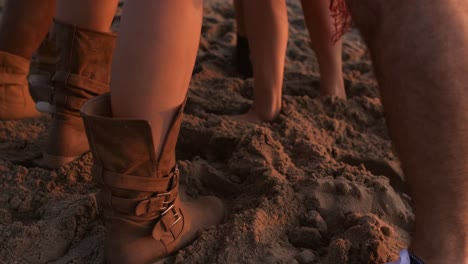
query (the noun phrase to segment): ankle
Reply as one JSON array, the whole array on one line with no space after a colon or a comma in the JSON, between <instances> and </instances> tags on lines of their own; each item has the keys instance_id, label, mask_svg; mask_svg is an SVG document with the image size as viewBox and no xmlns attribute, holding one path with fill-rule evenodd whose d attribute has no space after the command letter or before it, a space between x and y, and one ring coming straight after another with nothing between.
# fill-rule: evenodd
<instances>
[{"instance_id":1,"label":"ankle","mask_svg":"<svg viewBox=\"0 0 468 264\"><path fill-rule=\"evenodd\" d=\"M329 84L325 84L325 83L320 87L321 95L324 96L337 97L341 99L347 99L346 90L345 92L344 84L339 82L334 82L336 83Z\"/></svg>"},{"instance_id":2,"label":"ankle","mask_svg":"<svg viewBox=\"0 0 468 264\"><path fill-rule=\"evenodd\" d=\"M248 114L252 116L259 121L266 122L271 122L275 120L279 115L281 110L281 104L270 105L266 107L265 106L261 107L257 105L254 103L248 113Z\"/></svg>"},{"instance_id":3,"label":"ankle","mask_svg":"<svg viewBox=\"0 0 468 264\"><path fill-rule=\"evenodd\" d=\"M322 95L327 96L337 97L339 98L346 99L346 93L343 78L341 71L333 70L329 70L331 71L321 71L320 78L321 78L320 89Z\"/></svg>"}]
</instances>

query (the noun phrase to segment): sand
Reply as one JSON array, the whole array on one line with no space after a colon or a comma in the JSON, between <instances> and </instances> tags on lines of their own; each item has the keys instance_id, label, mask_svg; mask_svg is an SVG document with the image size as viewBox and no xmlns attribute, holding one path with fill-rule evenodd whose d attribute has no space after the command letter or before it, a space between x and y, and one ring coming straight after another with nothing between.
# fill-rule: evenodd
<instances>
[{"instance_id":1,"label":"sand","mask_svg":"<svg viewBox=\"0 0 468 264\"><path fill-rule=\"evenodd\" d=\"M345 36L343 57L347 92L349 97L347 101L319 97L318 64L312 52L298 1L289 1L290 36L284 86L284 108L277 122L252 124L231 121L228 116L245 111L252 102L252 81L238 78L230 59L235 43L233 10L229 0L206 0L203 31L196 71L193 77L177 151L183 176L182 180L191 196L210 194L220 196L228 204L229 214L226 222L203 232L193 244L175 254L168 262L185 263L381 263L396 259L398 250L407 246L414 218L403 175L386 130L384 115L369 57L357 31L353 30ZM51 117L43 117L31 120L0 122L0 263L103 263L103 242L104 228L93 196L97 189L90 175L92 159L90 154L65 167L55 170L24 166L24 161L40 155L40 145Z\"/></svg>"}]
</instances>

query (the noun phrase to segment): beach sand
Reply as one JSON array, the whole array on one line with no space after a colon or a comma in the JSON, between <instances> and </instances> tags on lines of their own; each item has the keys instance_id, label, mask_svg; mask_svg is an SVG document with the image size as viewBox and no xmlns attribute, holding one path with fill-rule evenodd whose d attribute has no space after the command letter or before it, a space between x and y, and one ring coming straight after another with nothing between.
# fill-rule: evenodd
<instances>
[{"instance_id":1,"label":"beach sand","mask_svg":"<svg viewBox=\"0 0 468 264\"><path fill-rule=\"evenodd\" d=\"M232 121L228 116L246 111L251 103L253 81L238 78L231 62L231 56L235 43L234 12L229 0L206 0L203 30L196 70L192 81L177 150L182 179L190 196L210 194L223 198L229 209L228 219L224 223L203 232L195 242L168 259L168 263L322 263L330 264L351 263L382 263L396 259L399 249L407 247L414 218L406 185L398 160L392 149L385 123L384 114L368 53L355 29L345 35L343 57L348 101L319 97L318 67L303 20L299 1L289 1L290 34L284 84L283 110L277 122L252 124ZM92 158L89 153L76 162L56 170L21 166L23 161L40 155L40 145L51 117L44 117L31 120L0 122L0 263L103 263L103 245L104 227L93 196L97 189L90 174Z\"/></svg>"}]
</instances>

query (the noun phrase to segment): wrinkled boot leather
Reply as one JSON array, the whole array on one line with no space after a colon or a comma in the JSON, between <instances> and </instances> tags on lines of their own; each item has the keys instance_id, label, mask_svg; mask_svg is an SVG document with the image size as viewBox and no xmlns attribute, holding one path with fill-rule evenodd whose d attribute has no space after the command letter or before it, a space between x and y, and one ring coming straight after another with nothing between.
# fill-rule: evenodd
<instances>
[{"instance_id":1,"label":"wrinkled boot leather","mask_svg":"<svg viewBox=\"0 0 468 264\"><path fill-rule=\"evenodd\" d=\"M79 111L85 102L94 97L109 91L110 71L110 66L116 38L115 34L99 32L83 29L73 25L66 24L56 21L55 27L58 55L56 69L52 82L54 88L52 97L53 113L53 118L43 152L43 166L53 168L59 167L78 158L90 149L86 137L83 124Z\"/></svg>"},{"instance_id":2,"label":"wrinkled boot leather","mask_svg":"<svg viewBox=\"0 0 468 264\"><path fill-rule=\"evenodd\" d=\"M41 114L35 109L35 103L31 97L28 86L27 77L29 70L30 61L24 58L4 51L0 51L0 120L11 120L36 117Z\"/></svg>"},{"instance_id":3,"label":"wrinkled boot leather","mask_svg":"<svg viewBox=\"0 0 468 264\"><path fill-rule=\"evenodd\" d=\"M179 172L176 165L175 148L182 119L183 105L176 115L167 135L159 159L155 155L150 123L144 120L112 118L109 93L90 100L84 105L82 112L87 134L94 160L92 176L101 188L97 196L98 204L104 215L106 228L105 249L106 263L152 263L165 257L192 242L200 230L220 223L223 217L224 211L222 202L214 197L203 197L191 202L180 201L178 192Z\"/></svg>"}]
</instances>

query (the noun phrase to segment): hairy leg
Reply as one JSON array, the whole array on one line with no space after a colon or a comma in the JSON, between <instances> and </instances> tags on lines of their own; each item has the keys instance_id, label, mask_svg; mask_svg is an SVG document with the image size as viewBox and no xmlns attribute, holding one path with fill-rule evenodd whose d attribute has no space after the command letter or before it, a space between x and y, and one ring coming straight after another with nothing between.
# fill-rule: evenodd
<instances>
[{"instance_id":1,"label":"hairy leg","mask_svg":"<svg viewBox=\"0 0 468 264\"><path fill-rule=\"evenodd\" d=\"M330 1L322 0L301 0L306 23L311 39L312 47L316 54L319 64L321 80L321 91L322 95L330 96L334 96L342 98L346 98L346 93L345 93L342 69L342 45L341 40L335 41L334 36L336 35L334 23L329 7L330 7Z\"/></svg>"},{"instance_id":2,"label":"hairy leg","mask_svg":"<svg viewBox=\"0 0 468 264\"><path fill-rule=\"evenodd\" d=\"M350 10L370 49L380 87L390 133L399 155L410 186L414 203L416 218L415 228L410 249L428 263L468 263L468 93L466 72L468 72L468 23L468 2L461 0L434 0L429 6L425 0L408 1L358 0L347 0Z\"/></svg>"},{"instance_id":3,"label":"hairy leg","mask_svg":"<svg viewBox=\"0 0 468 264\"><path fill-rule=\"evenodd\" d=\"M246 29L250 47L253 66L254 78L254 101L250 111L246 114L235 118L248 121L272 121L279 115L281 108L281 103L284 69L286 51L288 36L288 25L286 5L285 0L260 0L256 1L245 0L243 1Z\"/></svg>"},{"instance_id":4,"label":"hairy leg","mask_svg":"<svg viewBox=\"0 0 468 264\"><path fill-rule=\"evenodd\" d=\"M152 124L153 138L157 154L160 152L161 145L176 112L185 99L197 53L202 20L203 0L183 1L171 1L136 0L126 2L122 19L120 33L113 61L111 79L111 97L113 113L116 118L138 118L147 120Z\"/></svg>"},{"instance_id":5,"label":"hairy leg","mask_svg":"<svg viewBox=\"0 0 468 264\"><path fill-rule=\"evenodd\" d=\"M25 58L31 60L32 56L46 35L52 23L52 19L55 13L55 0L37 0L33 1L23 0L7 0L5 5L4 16L0 25L0 50L8 52Z\"/></svg>"}]
</instances>

